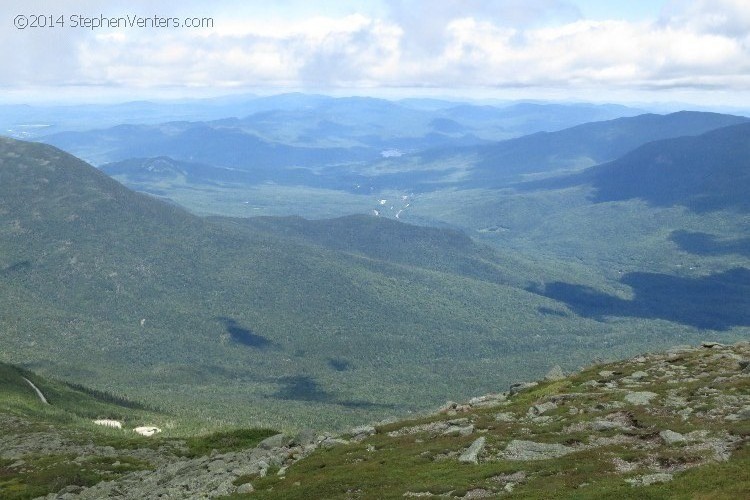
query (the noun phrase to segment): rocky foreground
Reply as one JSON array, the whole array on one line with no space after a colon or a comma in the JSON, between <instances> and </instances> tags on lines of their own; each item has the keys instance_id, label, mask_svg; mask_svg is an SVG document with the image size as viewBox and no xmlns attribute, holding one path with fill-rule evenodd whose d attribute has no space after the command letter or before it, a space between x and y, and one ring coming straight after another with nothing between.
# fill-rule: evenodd
<instances>
[{"instance_id":1,"label":"rocky foreground","mask_svg":"<svg viewBox=\"0 0 750 500\"><path fill-rule=\"evenodd\" d=\"M569 376L554 368L543 380L514 385L506 392L481 396L462 404L448 403L435 414L420 419L364 426L338 436L301 433L295 436L277 435L264 440L257 448L185 459L153 450L133 450L129 453L151 465L89 487L69 486L47 499L152 498L208 498L226 496L261 498L385 498L423 497L464 498L516 497L523 498L611 498L691 496L701 493L711 498L741 498L750 496L748 439L750 435L750 341L727 346L706 341L699 347L676 347L664 353L642 355L624 361L593 366ZM5 441L2 457L20 459L30 445ZM115 453L114 449L95 447L77 452L79 461ZM48 443L38 445L46 452L54 452ZM55 444L70 454L63 442Z\"/></svg>"}]
</instances>

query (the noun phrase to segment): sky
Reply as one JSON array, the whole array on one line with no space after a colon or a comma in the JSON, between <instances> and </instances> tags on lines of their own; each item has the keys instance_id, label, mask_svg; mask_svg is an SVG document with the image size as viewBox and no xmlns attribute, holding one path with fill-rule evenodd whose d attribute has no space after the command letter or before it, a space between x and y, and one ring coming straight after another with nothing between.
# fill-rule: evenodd
<instances>
[{"instance_id":1,"label":"sky","mask_svg":"<svg viewBox=\"0 0 750 500\"><path fill-rule=\"evenodd\" d=\"M80 0L10 0L0 5L0 102L99 101L216 96L237 93L278 93L291 91L388 96L448 96L502 99L544 99L605 102L684 102L705 105L744 106L750 96L750 0L271 0L230 1ZM211 26L195 28L182 26L186 18L211 19ZM137 19L150 24L144 27L126 25ZM120 18L109 27L93 25Z\"/></svg>"}]
</instances>

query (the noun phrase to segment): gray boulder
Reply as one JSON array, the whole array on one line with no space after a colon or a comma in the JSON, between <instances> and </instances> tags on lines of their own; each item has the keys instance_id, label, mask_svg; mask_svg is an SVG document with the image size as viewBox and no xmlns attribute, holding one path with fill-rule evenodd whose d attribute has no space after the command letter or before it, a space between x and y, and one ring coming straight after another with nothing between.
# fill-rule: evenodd
<instances>
[{"instance_id":1,"label":"gray boulder","mask_svg":"<svg viewBox=\"0 0 750 500\"><path fill-rule=\"evenodd\" d=\"M632 392L625 395L625 401L634 405L646 405L650 403L652 399L657 398L658 394L652 392L646 391L642 391L638 392Z\"/></svg>"},{"instance_id":2,"label":"gray boulder","mask_svg":"<svg viewBox=\"0 0 750 500\"><path fill-rule=\"evenodd\" d=\"M681 443L686 441L685 437L681 434L670 430L664 430L659 433L660 438L664 441L664 443L668 445L672 445L677 443Z\"/></svg>"},{"instance_id":3,"label":"gray boulder","mask_svg":"<svg viewBox=\"0 0 750 500\"><path fill-rule=\"evenodd\" d=\"M244 483L237 488L236 493L241 494L248 494L253 492L254 491L254 487L249 483Z\"/></svg>"},{"instance_id":4,"label":"gray boulder","mask_svg":"<svg viewBox=\"0 0 750 500\"><path fill-rule=\"evenodd\" d=\"M510 395L514 395L532 388L538 386L538 382L522 382L511 385L509 391Z\"/></svg>"},{"instance_id":5,"label":"gray boulder","mask_svg":"<svg viewBox=\"0 0 750 500\"><path fill-rule=\"evenodd\" d=\"M288 439L282 434L277 434L267 438L260 442L258 446L259 448L267 450L274 448L284 447L288 443Z\"/></svg>"},{"instance_id":6,"label":"gray boulder","mask_svg":"<svg viewBox=\"0 0 750 500\"><path fill-rule=\"evenodd\" d=\"M485 445L485 437L483 436L477 439L459 456L458 461L462 463L471 463L475 464L478 463L478 455L483 449Z\"/></svg>"},{"instance_id":7,"label":"gray boulder","mask_svg":"<svg viewBox=\"0 0 750 500\"><path fill-rule=\"evenodd\" d=\"M511 460L527 461L536 460L542 460L561 457L575 451L575 449L571 447L555 443L550 444L521 440L513 440L507 446L503 454L504 458Z\"/></svg>"}]
</instances>

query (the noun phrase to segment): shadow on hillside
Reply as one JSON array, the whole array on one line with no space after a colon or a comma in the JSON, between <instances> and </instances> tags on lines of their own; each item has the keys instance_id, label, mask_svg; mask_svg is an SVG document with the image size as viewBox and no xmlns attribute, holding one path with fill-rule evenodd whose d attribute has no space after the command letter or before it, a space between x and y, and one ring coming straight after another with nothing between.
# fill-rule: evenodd
<instances>
[{"instance_id":1,"label":"shadow on hillside","mask_svg":"<svg viewBox=\"0 0 750 500\"><path fill-rule=\"evenodd\" d=\"M0 275L10 275L14 273L22 272L30 270L32 267L31 261L27 260L23 260L10 265L0 270Z\"/></svg>"},{"instance_id":2,"label":"shadow on hillside","mask_svg":"<svg viewBox=\"0 0 750 500\"><path fill-rule=\"evenodd\" d=\"M353 369L352 363L344 358L330 358L328 362L329 367L336 371L342 372L344 371L348 371Z\"/></svg>"},{"instance_id":3,"label":"shadow on hillside","mask_svg":"<svg viewBox=\"0 0 750 500\"><path fill-rule=\"evenodd\" d=\"M218 320L221 321L233 341L239 344L259 349L267 349L275 347L274 343L265 337L259 335L251 330L240 325L234 319L225 317L219 317Z\"/></svg>"},{"instance_id":4,"label":"shadow on hillside","mask_svg":"<svg viewBox=\"0 0 750 500\"><path fill-rule=\"evenodd\" d=\"M295 376L283 377L279 381L283 386L275 393L271 397L275 399L334 404L348 408L365 409L373 409L377 408L394 409L395 405L389 405L360 400L342 400L337 398L332 392L325 391L311 376L297 375Z\"/></svg>"},{"instance_id":5,"label":"shadow on hillside","mask_svg":"<svg viewBox=\"0 0 750 500\"><path fill-rule=\"evenodd\" d=\"M681 250L698 255L708 255L712 256L734 254L750 257L750 237L722 240L711 234L700 232L674 231L670 236L670 240L677 244Z\"/></svg>"},{"instance_id":6,"label":"shadow on hillside","mask_svg":"<svg viewBox=\"0 0 750 500\"><path fill-rule=\"evenodd\" d=\"M620 281L633 289L634 296L632 300L627 300L601 292L591 287L563 282L548 283L543 289L532 287L529 291L563 302L578 315L603 321L606 316L634 317L666 320L703 329L724 330L737 326L750 326L750 270L743 268L735 268L724 272L697 278L692 278L653 273L628 273Z\"/></svg>"}]
</instances>

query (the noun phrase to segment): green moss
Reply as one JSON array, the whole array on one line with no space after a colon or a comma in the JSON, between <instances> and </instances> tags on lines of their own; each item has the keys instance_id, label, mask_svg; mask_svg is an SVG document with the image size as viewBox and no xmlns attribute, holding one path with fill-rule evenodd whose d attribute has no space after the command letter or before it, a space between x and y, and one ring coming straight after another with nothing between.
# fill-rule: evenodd
<instances>
[{"instance_id":1,"label":"green moss","mask_svg":"<svg viewBox=\"0 0 750 500\"><path fill-rule=\"evenodd\" d=\"M253 447L266 438L278 434L278 432L270 429L237 429L235 430L215 432L207 435L190 437L183 440L187 448L186 455L191 457L206 455L214 451L221 453L236 451Z\"/></svg>"}]
</instances>

